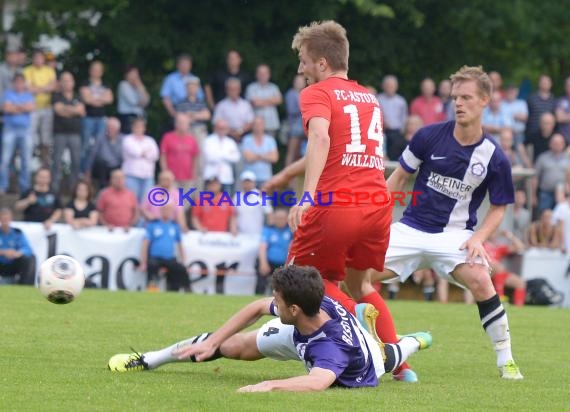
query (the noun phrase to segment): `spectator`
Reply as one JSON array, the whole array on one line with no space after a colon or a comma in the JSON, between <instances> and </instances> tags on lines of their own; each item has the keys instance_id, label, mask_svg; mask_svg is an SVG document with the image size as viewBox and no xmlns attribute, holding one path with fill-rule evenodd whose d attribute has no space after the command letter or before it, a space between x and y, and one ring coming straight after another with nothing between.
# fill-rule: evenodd
<instances>
[{"instance_id":1,"label":"spectator","mask_svg":"<svg viewBox=\"0 0 570 412\"><path fill-rule=\"evenodd\" d=\"M100 223L105 226L111 231L116 227L121 227L126 231L138 221L138 205L137 200L133 192L126 188L125 183L125 176L123 170L116 169L111 172L110 181L110 186L102 190L97 201L96 206L99 216Z\"/></svg>"},{"instance_id":2,"label":"spectator","mask_svg":"<svg viewBox=\"0 0 570 412\"><path fill-rule=\"evenodd\" d=\"M539 156L535 165L535 176L533 179L534 187L538 189L538 212L540 213L546 209L553 209L555 205L555 193L557 186L564 183L566 170L570 165L570 158L565 152L565 138L560 134L554 134L550 140L549 145L550 149Z\"/></svg>"},{"instance_id":3,"label":"spectator","mask_svg":"<svg viewBox=\"0 0 570 412\"><path fill-rule=\"evenodd\" d=\"M155 141L152 137L145 135L146 127L146 122L144 118L136 118L132 123L132 133L124 138L122 145L123 161L122 166L126 179L126 185L135 195L138 203L142 203L143 199L147 196L149 190L154 184L155 169L156 163L159 158L159 148Z\"/></svg>"},{"instance_id":4,"label":"spectator","mask_svg":"<svg viewBox=\"0 0 570 412\"><path fill-rule=\"evenodd\" d=\"M410 114L419 115L426 126L434 123L445 121L445 114L443 110L443 104L439 97L435 96L435 92L436 90L434 80L427 78L421 82L421 95L415 98L412 102L410 108Z\"/></svg>"},{"instance_id":5,"label":"spectator","mask_svg":"<svg viewBox=\"0 0 570 412\"><path fill-rule=\"evenodd\" d=\"M557 203L556 207L554 208L552 217L555 224L563 226L562 232L563 230L563 241L564 249L568 254L570 251L570 197L566 196L563 193L561 199ZM566 174L566 186L568 183L570 175L570 169L567 169Z\"/></svg>"},{"instance_id":6,"label":"spectator","mask_svg":"<svg viewBox=\"0 0 570 412\"><path fill-rule=\"evenodd\" d=\"M189 119L190 133L197 138L199 146L201 147L208 133L207 128L207 123L211 118L211 113L204 100L198 99L198 94L200 90L200 80L194 77L189 79L186 84L187 96L185 100L176 105L176 109L177 113L183 113L187 115Z\"/></svg>"},{"instance_id":7,"label":"spectator","mask_svg":"<svg viewBox=\"0 0 570 412\"><path fill-rule=\"evenodd\" d=\"M551 209L543 209L540 215L540 219L531 223L530 227L529 244L531 247L555 249L563 249L564 247L562 241L562 231L561 224L557 221L553 219L553 214Z\"/></svg>"},{"instance_id":8,"label":"spectator","mask_svg":"<svg viewBox=\"0 0 570 412\"><path fill-rule=\"evenodd\" d=\"M564 182L560 183L557 187L555 191L556 192L555 197L556 205L567 200L570 200L570 168L565 170L565 178ZM565 153L570 156L568 152L568 148Z\"/></svg>"},{"instance_id":9,"label":"spectator","mask_svg":"<svg viewBox=\"0 0 570 412\"><path fill-rule=\"evenodd\" d=\"M225 98L225 93L226 81L230 78L235 78L239 79L244 91L251 82L252 80L251 76L246 72L241 69L242 59L238 51L234 50L230 50L227 54L226 59L226 67L215 72L208 83L205 88L208 106L212 109L214 109L215 105Z\"/></svg>"},{"instance_id":10,"label":"spectator","mask_svg":"<svg viewBox=\"0 0 570 412\"><path fill-rule=\"evenodd\" d=\"M237 223L237 229L238 233L256 236L260 236L262 232L266 215L268 215L272 212L272 208L263 198L260 191L256 187L256 177L254 173L250 171L245 171L240 175L241 189L241 197L238 199L238 194L234 195L232 201L235 206Z\"/></svg>"},{"instance_id":11,"label":"spectator","mask_svg":"<svg viewBox=\"0 0 570 412\"><path fill-rule=\"evenodd\" d=\"M529 232L531 221L531 212L526 208L527 200L526 192L520 189L515 191L515 200L513 208L513 233L516 238L522 240L526 244L528 244L529 236Z\"/></svg>"},{"instance_id":12,"label":"spectator","mask_svg":"<svg viewBox=\"0 0 570 412\"><path fill-rule=\"evenodd\" d=\"M72 191L72 196L70 200L66 205L63 212L64 221L75 229L81 229L95 226L98 224L99 214L94 203L92 201L92 188L86 181L78 180Z\"/></svg>"},{"instance_id":13,"label":"spectator","mask_svg":"<svg viewBox=\"0 0 570 412\"><path fill-rule=\"evenodd\" d=\"M20 194L26 191L30 188L30 167L32 152L32 139L31 134L32 114L35 106L34 97L26 88L25 77L21 74L16 74L12 82L12 88L7 90L2 98L3 103L4 121L2 136L0 170L0 194L7 193L9 186L9 178L12 159L18 149L20 158L20 172L18 176Z\"/></svg>"},{"instance_id":14,"label":"spectator","mask_svg":"<svg viewBox=\"0 0 570 412\"><path fill-rule=\"evenodd\" d=\"M502 107L502 99L500 91L493 91L489 105L483 110L482 119L483 130L492 135L498 144L500 134L503 129L512 127L511 117L509 115Z\"/></svg>"},{"instance_id":15,"label":"spectator","mask_svg":"<svg viewBox=\"0 0 570 412\"><path fill-rule=\"evenodd\" d=\"M268 280L275 269L282 266L286 263L290 244L292 240L292 234L289 228L287 219L289 213L284 209L278 209L274 212L273 221L275 226L267 226L263 228L262 239L259 247L257 271L257 279L255 291L256 294L267 294Z\"/></svg>"},{"instance_id":16,"label":"spectator","mask_svg":"<svg viewBox=\"0 0 570 412\"><path fill-rule=\"evenodd\" d=\"M384 119L384 133L386 137L386 142L387 150L384 154L390 159L397 160L405 148L406 144L403 137L404 129L408 116L408 106L406 101L401 95L397 93L398 89L398 80L396 76L392 75L386 75L382 82L382 87L383 93L377 96L383 111Z\"/></svg>"},{"instance_id":17,"label":"spectator","mask_svg":"<svg viewBox=\"0 0 570 412\"><path fill-rule=\"evenodd\" d=\"M558 99L556 105L555 112L557 124L557 131L562 134L565 138L567 144L570 144L570 76L565 79L564 87L565 95Z\"/></svg>"},{"instance_id":18,"label":"spectator","mask_svg":"<svg viewBox=\"0 0 570 412\"><path fill-rule=\"evenodd\" d=\"M275 138L280 127L280 122L277 108L283 101L282 95L278 86L270 81L271 73L269 66L266 64L259 64L256 70L256 81L247 86L245 97L251 104L257 117L261 117L264 120L266 132Z\"/></svg>"},{"instance_id":19,"label":"spectator","mask_svg":"<svg viewBox=\"0 0 570 412\"><path fill-rule=\"evenodd\" d=\"M97 180L100 187L106 187L109 183L111 171L122 167L122 153L123 135L120 134L120 121L114 117L109 117L106 126L106 133L99 137L90 151L87 162L87 172L86 176Z\"/></svg>"},{"instance_id":20,"label":"spectator","mask_svg":"<svg viewBox=\"0 0 570 412\"><path fill-rule=\"evenodd\" d=\"M118 84L117 97L118 104L117 109L118 116L121 123L121 133L128 134L131 130L131 122L135 117L145 117L145 109L150 102L150 97L140 77L139 69L135 66L130 66L125 70L124 79Z\"/></svg>"},{"instance_id":21,"label":"spectator","mask_svg":"<svg viewBox=\"0 0 570 412\"><path fill-rule=\"evenodd\" d=\"M35 265L35 259L33 252L25 235L20 229L12 227L11 226L13 216L10 208L0 208L0 284L15 284L34 285L35 275L34 267Z\"/></svg>"},{"instance_id":22,"label":"spectator","mask_svg":"<svg viewBox=\"0 0 570 412\"><path fill-rule=\"evenodd\" d=\"M540 128L539 137L532 145L533 161L536 162L537 158L543 153L547 151L550 144L551 137L553 136L556 124L554 114L547 112L542 114L540 121Z\"/></svg>"},{"instance_id":23,"label":"spectator","mask_svg":"<svg viewBox=\"0 0 570 412\"><path fill-rule=\"evenodd\" d=\"M54 94L53 98L54 108L54 157L55 161L52 167L53 172L52 191L59 193L61 179L62 159L65 149L69 150L71 161L71 167L68 185L73 186L79 176L80 171L82 119L86 114L85 106L80 100L78 95L74 91L75 82L73 75L69 72L63 72L60 77L60 88L61 92Z\"/></svg>"},{"instance_id":24,"label":"spectator","mask_svg":"<svg viewBox=\"0 0 570 412\"><path fill-rule=\"evenodd\" d=\"M500 132L499 138L498 140L501 148L505 153L511 164L512 168L519 168L519 169L524 167L524 162L520 154L513 150L514 140L512 129L508 128L503 128ZM516 177L513 181L517 182Z\"/></svg>"},{"instance_id":25,"label":"spectator","mask_svg":"<svg viewBox=\"0 0 570 412\"><path fill-rule=\"evenodd\" d=\"M185 210L183 205L179 205L179 199L181 199L175 182L173 173L168 170L164 170L159 174L158 181L158 185L154 187L164 189L165 192L160 192L160 196L156 199L160 201L167 200L166 204L170 206L171 214L170 219L176 222L185 234L188 230L185 214ZM141 212L144 218L149 222L160 218L162 209L164 208L164 205L158 205L151 203L151 200L147 196L141 206ZM166 195L169 197L165 199Z\"/></svg>"},{"instance_id":26,"label":"spectator","mask_svg":"<svg viewBox=\"0 0 570 412\"><path fill-rule=\"evenodd\" d=\"M181 241L181 228L172 218L173 210L172 205L166 204L159 210L159 218L152 221L147 225L142 245L140 264L138 270L143 271L147 270L147 291L158 291L158 281L160 269L166 269L167 291L188 291L190 287L189 278L186 268L183 264L186 260Z\"/></svg>"},{"instance_id":27,"label":"spectator","mask_svg":"<svg viewBox=\"0 0 570 412\"><path fill-rule=\"evenodd\" d=\"M238 78L229 78L226 82L226 95L228 96L218 103L215 108L213 118L214 123L220 119L226 120L229 126L229 130L228 135L233 138L236 142L240 142L243 135L251 130L251 127L254 116L253 108L249 102L240 97L241 89L241 84Z\"/></svg>"},{"instance_id":28,"label":"spectator","mask_svg":"<svg viewBox=\"0 0 570 412\"><path fill-rule=\"evenodd\" d=\"M12 48L7 48L5 55L5 61L0 64L0 96L3 96L6 91L11 88L14 77L17 73L21 73L22 69L20 62L19 56L20 52L18 48L10 47Z\"/></svg>"},{"instance_id":29,"label":"spectator","mask_svg":"<svg viewBox=\"0 0 570 412\"><path fill-rule=\"evenodd\" d=\"M219 180L215 177L206 181L206 191L213 194L211 202L207 200L199 203L192 208L192 224L195 229L204 233L212 231L215 232L230 232L234 235L237 235L237 223L235 209L228 201L219 201L228 193L222 193L222 186ZM224 294L224 282L227 271L226 267L216 266L216 294Z\"/></svg>"},{"instance_id":30,"label":"spectator","mask_svg":"<svg viewBox=\"0 0 570 412\"><path fill-rule=\"evenodd\" d=\"M538 89L539 90L529 96L527 101L528 109L528 118L526 128L526 144L534 144L540 140L540 136L542 116L545 113L554 114L556 102L554 97L551 92L552 85L552 81L550 77L544 74L539 77Z\"/></svg>"},{"instance_id":31,"label":"spectator","mask_svg":"<svg viewBox=\"0 0 570 412\"><path fill-rule=\"evenodd\" d=\"M222 189L225 193L231 191L234 181L234 176L233 165L237 163L241 158L240 152L238 147L234 140L228 137L229 127L227 121L223 119L217 119L214 124L214 132L206 139L203 150L203 157L204 167L203 174L204 180L215 178L222 184Z\"/></svg>"},{"instance_id":32,"label":"spectator","mask_svg":"<svg viewBox=\"0 0 570 412\"><path fill-rule=\"evenodd\" d=\"M45 56L42 50L33 51L32 64L23 69L23 73L27 81L29 90L35 97L35 108L32 114L32 135L34 144L39 148L41 160L43 167L49 167L50 161L50 152L52 143L53 114L51 104L51 95L56 87L56 75L55 70L45 64Z\"/></svg>"},{"instance_id":33,"label":"spectator","mask_svg":"<svg viewBox=\"0 0 570 412\"><path fill-rule=\"evenodd\" d=\"M275 138L270 135L265 133L264 124L264 120L260 117L256 117L253 122L252 133L245 136L241 146L242 153L244 160L244 170L253 172L257 178L257 183L258 187L262 187L264 183L270 179L273 175L272 168L272 164L275 164L278 160L279 155Z\"/></svg>"},{"instance_id":34,"label":"spectator","mask_svg":"<svg viewBox=\"0 0 570 412\"><path fill-rule=\"evenodd\" d=\"M110 106L113 102L114 98L112 90L103 82L104 66L100 61L94 61L90 64L89 73L89 79L84 83L80 89L80 95L82 100L85 105L86 115L83 120L82 145L81 170L84 174L88 168L86 168L87 156L91 147L98 138L105 133L105 115L106 107Z\"/></svg>"},{"instance_id":35,"label":"spectator","mask_svg":"<svg viewBox=\"0 0 570 412\"><path fill-rule=\"evenodd\" d=\"M303 124L299 101L300 91L306 86L306 81L303 75L296 75L294 79L292 87L285 93L285 107L287 114L287 123L288 129L287 152L285 160L285 166L287 166L301 157L301 141L306 139Z\"/></svg>"},{"instance_id":36,"label":"spectator","mask_svg":"<svg viewBox=\"0 0 570 412\"><path fill-rule=\"evenodd\" d=\"M415 134L423 125L423 121L419 116L415 115L410 115L406 121L404 128L404 139L407 145Z\"/></svg>"},{"instance_id":37,"label":"spectator","mask_svg":"<svg viewBox=\"0 0 570 412\"><path fill-rule=\"evenodd\" d=\"M454 120L455 117L454 112L455 108L453 100L451 97L451 81L448 79L444 79L439 83L438 90L438 95L442 102L443 106L443 111L445 115L445 120Z\"/></svg>"},{"instance_id":38,"label":"spectator","mask_svg":"<svg viewBox=\"0 0 570 412\"><path fill-rule=\"evenodd\" d=\"M186 190L198 187L197 183L200 173L198 169L200 150L199 146L195 138L189 131L190 118L184 113L177 113L175 117L175 129L165 134L162 138L160 145L160 165L162 170L168 170L172 172L177 186Z\"/></svg>"},{"instance_id":39,"label":"spectator","mask_svg":"<svg viewBox=\"0 0 570 412\"><path fill-rule=\"evenodd\" d=\"M177 70L166 76L161 87L160 94L163 104L169 115L174 118L176 114L175 106L187 98L186 89L186 82L191 78L196 77L191 73L192 65L192 57L188 54L180 54L177 59ZM204 100L204 94L201 88L198 94L198 100Z\"/></svg>"},{"instance_id":40,"label":"spectator","mask_svg":"<svg viewBox=\"0 0 570 412\"><path fill-rule=\"evenodd\" d=\"M32 188L22 193L20 199L15 204L15 209L23 212L24 221L31 222L42 222L46 230L49 230L54 223L60 220L62 213L61 204L57 194L50 190L51 182L51 173L49 169L42 168L37 171L34 177L34 183Z\"/></svg>"},{"instance_id":41,"label":"spectator","mask_svg":"<svg viewBox=\"0 0 570 412\"><path fill-rule=\"evenodd\" d=\"M496 91L500 94L501 98L501 99L505 98L505 92L503 89L503 82L502 75L497 71L490 71L489 74L488 74L492 84L492 91Z\"/></svg>"},{"instance_id":42,"label":"spectator","mask_svg":"<svg viewBox=\"0 0 570 412\"><path fill-rule=\"evenodd\" d=\"M528 117L528 107L526 101L518 98L519 88L512 84L506 87L505 98L501 104L503 110L507 113L511 120L511 125L514 136L514 141L515 149L523 159L525 167L533 167L524 144L525 138L524 134Z\"/></svg>"}]
</instances>

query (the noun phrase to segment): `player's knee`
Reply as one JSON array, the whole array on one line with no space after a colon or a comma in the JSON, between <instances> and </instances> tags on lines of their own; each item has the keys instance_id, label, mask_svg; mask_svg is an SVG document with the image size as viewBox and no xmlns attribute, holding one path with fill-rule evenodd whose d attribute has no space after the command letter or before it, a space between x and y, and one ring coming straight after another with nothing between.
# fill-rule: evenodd
<instances>
[{"instance_id":1,"label":"player's knee","mask_svg":"<svg viewBox=\"0 0 570 412\"><path fill-rule=\"evenodd\" d=\"M471 275L465 278L466 285L477 300L487 299L495 294L495 290L493 284L489 275L485 268L481 267L473 271Z\"/></svg>"}]
</instances>

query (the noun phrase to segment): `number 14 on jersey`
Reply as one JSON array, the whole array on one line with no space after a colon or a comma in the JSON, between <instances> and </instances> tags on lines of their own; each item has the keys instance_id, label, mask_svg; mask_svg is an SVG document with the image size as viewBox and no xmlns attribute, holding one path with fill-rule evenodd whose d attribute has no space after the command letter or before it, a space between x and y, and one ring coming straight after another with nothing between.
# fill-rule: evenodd
<instances>
[{"instance_id":1,"label":"number 14 on jersey","mask_svg":"<svg viewBox=\"0 0 570 412\"><path fill-rule=\"evenodd\" d=\"M350 117L351 143L346 144L346 153L365 153L366 149L366 145L362 141L361 129L360 124L360 119L357 106L353 104L344 105L344 113L348 114ZM383 132L381 114L379 107L374 107L372 117L368 129L367 135L368 139L379 142L375 149L375 155L383 158Z\"/></svg>"}]
</instances>

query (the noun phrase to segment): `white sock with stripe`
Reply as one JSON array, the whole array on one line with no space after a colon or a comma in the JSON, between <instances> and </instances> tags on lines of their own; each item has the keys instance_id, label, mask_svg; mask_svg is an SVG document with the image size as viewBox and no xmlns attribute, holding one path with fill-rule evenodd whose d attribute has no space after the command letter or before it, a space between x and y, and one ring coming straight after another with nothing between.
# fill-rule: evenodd
<instances>
[{"instance_id":1,"label":"white sock with stripe","mask_svg":"<svg viewBox=\"0 0 570 412\"><path fill-rule=\"evenodd\" d=\"M511 343L508 320L503 306L500 301L499 296L496 295L485 301L477 302L480 317L483 328L489 336L492 342L497 355L497 366L502 366L508 361L513 359L511 349Z\"/></svg>"},{"instance_id":2,"label":"white sock with stripe","mask_svg":"<svg viewBox=\"0 0 570 412\"><path fill-rule=\"evenodd\" d=\"M204 333L176 343L166 348L155 351L147 352L143 354L144 358L144 362L146 362L150 369L157 368L165 364L175 362L194 362L194 359L186 359L182 360L172 354L174 350L197 343L201 342L207 338L210 334L208 333Z\"/></svg>"}]
</instances>

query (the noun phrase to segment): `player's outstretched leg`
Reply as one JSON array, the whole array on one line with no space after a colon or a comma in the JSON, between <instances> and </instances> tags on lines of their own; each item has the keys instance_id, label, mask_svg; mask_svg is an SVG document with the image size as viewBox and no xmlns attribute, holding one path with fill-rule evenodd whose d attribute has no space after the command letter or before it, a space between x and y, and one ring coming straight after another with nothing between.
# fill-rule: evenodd
<instances>
[{"instance_id":1,"label":"player's outstretched leg","mask_svg":"<svg viewBox=\"0 0 570 412\"><path fill-rule=\"evenodd\" d=\"M429 348L432 344L432 337L430 333L426 332L417 332L412 334L404 335L397 344L385 344L384 349L386 359L384 364L386 372L390 372L395 370L410 356L417 351Z\"/></svg>"}]
</instances>

